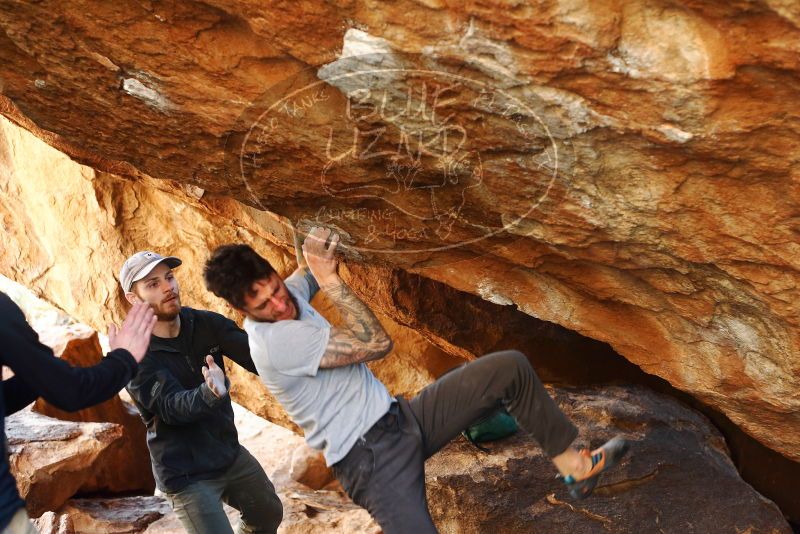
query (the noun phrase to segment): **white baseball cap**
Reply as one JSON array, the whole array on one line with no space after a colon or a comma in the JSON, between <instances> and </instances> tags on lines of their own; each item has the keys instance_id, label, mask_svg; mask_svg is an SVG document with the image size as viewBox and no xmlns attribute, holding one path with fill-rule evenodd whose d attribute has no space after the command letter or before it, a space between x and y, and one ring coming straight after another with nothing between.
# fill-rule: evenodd
<instances>
[{"instance_id":1,"label":"white baseball cap","mask_svg":"<svg viewBox=\"0 0 800 534\"><path fill-rule=\"evenodd\" d=\"M182 261L178 258L173 256L164 257L152 251L140 251L129 257L124 263L120 271L119 278L122 287L125 292L130 292L132 285L137 281L142 279L150 273L156 266L162 262L166 263L171 268L175 268L181 265Z\"/></svg>"}]
</instances>

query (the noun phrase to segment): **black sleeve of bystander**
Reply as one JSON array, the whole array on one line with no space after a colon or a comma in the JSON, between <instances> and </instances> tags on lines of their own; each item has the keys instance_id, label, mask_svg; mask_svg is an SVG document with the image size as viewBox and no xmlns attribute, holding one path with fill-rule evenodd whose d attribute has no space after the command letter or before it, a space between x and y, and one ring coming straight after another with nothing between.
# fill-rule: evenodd
<instances>
[{"instance_id":1,"label":"black sleeve of bystander","mask_svg":"<svg viewBox=\"0 0 800 534\"><path fill-rule=\"evenodd\" d=\"M2 362L16 374L13 378L3 383L4 396L8 406L19 410L40 396L55 406L68 411L75 411L109 399L119 392L135 373L137 366L136 361L126 349L112 350L100 364L84 368L74 367L54 356L53 351L39 341L38 335L27 322L21 309L4 293L0 293L0 352Z\"/></svg>"}]
</instances>

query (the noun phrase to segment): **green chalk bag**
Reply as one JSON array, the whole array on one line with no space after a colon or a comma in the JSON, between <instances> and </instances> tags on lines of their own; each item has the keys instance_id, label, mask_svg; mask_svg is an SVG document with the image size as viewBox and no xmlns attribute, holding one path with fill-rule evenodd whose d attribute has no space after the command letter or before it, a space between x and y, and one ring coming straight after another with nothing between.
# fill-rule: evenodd
<instances>
[{"instance_id":1,"label":"green chalk bag","mask_svg":"<svg viewBox=\"0 0 800 534\"><path fill-rule=\"evenodd\" d=\"M513 416L509 414L505 408L500 408L495 412L471 425L461 433L472 444L479 449L485 452L490 452L486 449L478 444L481 443L503 439L516 433L519 429L519 425Z\"/></svg>"}]
</instances>

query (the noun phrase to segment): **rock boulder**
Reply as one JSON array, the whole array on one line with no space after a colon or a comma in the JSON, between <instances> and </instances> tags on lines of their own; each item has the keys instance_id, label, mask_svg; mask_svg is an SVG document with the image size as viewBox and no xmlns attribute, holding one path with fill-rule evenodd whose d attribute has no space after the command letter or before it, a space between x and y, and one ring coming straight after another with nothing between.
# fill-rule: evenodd
<instances>
[{"instance_id":1,"label":"rock boulder","mask_svg":"<svg viewBox=\"0 0 800 534\"><path fill-rule=\"evenodd\" d=\"M38 267L16 277L64 292L74 264L96 273L91 284L73 284L109 305L118 259L135 248L128 232L73 224L101 205L107 221L131 230L146 227L149 245L182 253L196 265L192 250L174 246L181 232L209 246L232 237L244 241L263 234L235 209L211 208L223 225L202 217L186 222L201 197L226 196L303 224L325 224L340 229L348 258L416 273L608 343L632 362L721 411L758 440L795 461L800 460L800 330L799 287L797 106L800 28L796 3L789 0L575 0L539 3L412 1L377 5L361 2L254 3L243 0L162 3L46 1L0 3L0 112L74 158L104 172L136 179L81 195L83 202L48 219L19 208L3 220L9 235L21 230L29 237L8 242ZM74 242L74 236L101 235L110 252L53 261L52 241ZM178 182L189 195L174 209L150 200L159 186L148 177ZM36 182L60 177L27 159ZM37 200L40 211L66 186L56 184ZM15 152L3 149L4 163Z\"/></svg>"},{"instance_id":2,"label":"rock boulder","mask_svg":"<svg viewBox=\"0 0 800 534\"><path fill-rule=\"evenodd\" d=\"M6 432L10 451L9 463L16 480L21 495L31 516L36 517L47 511L57 510L64 502L95 478L97 473L112 468L107 464L118 458L116 451L123 441L124 432L122 426L111 423L79 423L62 421L34 413L26 409L6 418Z\"/></svg>"},{"instance_id":3,"label":"rock boulder","mask_svg":"<svg viewBox=\"0 0 800 534\"><path fill-rule=\"evenodd\" d=\"M580 502L571 501L561 483L554 479L555 469L533 441L521 433L509 439L487 444L490 453L480 451L460 437L434 456L426 464L429 508L441 534L460 534L536 532L607 532L624 533L657 532L768 532L772 534L791 534L791 530L776 506L739 479L721 436L704 417L667 397L636 387L610 387L589 389L551 389L559 403L581 430L578 444L594 447L614 435L622 434L632 441L632 449L621 465L604 478L592 497ZM242 442L258 459L274 483L284 506L284 520L279 530L280 534L359 533L377 534L380 530L365 511L351 503L339 490L314 490L294 480L292 451L303 445L301 438L238 407L236 419ZM41 521L55 526L43 533L145 532L149 534L177 534L183 529L164 501L157 497L133 497L113 499L75 499ZM233 524L238 520L236 510L226 509Z\"/></svg>"},{"instance_id":4,"label":"rock boulder","mask_svg":"<svg viewBox=\"0 0 800 534\"><path fill-rule=\"evenodd\" d=\"M761 496L740 478L731 460L723 439L706 418L667 397L637 387L607 387L595 389L553 389L554 397L580 430L578 443L593 448L620 433L632 442L631 450L620 465L603 478L591 497L583 501L573 501L560 482L554 479L555 469L531 439L521 434L488 446L492 451L486 454L459 438L427 462L428 499L432 514L442 534L476 534L484 532L609 532L634 534L644 532L762 532L791 534L791 529L775 504Z\"/></svg>"},{"instance_id":5,"label":"rock boulder","mask_svg":"<svg viewBox=\"0 0 800 534\"><path fill-rule=\"evenodd\" d=\"M152 492L155 488L146 441L146 429L134 407L117 396L100 404L75 412L66 412L51 405L42 398L37 399L33 407L34 412L65 421L82 422L106 422L120 425L123 432L122 439L108 458L93 475L79 490L86 492L109 492L116 493L136 491ZM40 332L40 337L47 345L52 343L57 356L75 366L86 367L99 363L104 356L96 333L85 327L72 327L68 328L52 327L45 333ZM55 344L53 338L60 338Z\"/></svg>"}]
</instances>

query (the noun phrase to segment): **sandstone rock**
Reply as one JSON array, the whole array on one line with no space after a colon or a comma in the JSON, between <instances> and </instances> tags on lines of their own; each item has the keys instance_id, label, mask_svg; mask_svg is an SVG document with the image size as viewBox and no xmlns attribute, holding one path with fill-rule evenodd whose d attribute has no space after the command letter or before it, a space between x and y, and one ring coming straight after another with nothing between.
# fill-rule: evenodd
<instances>
[{"instance_id":1,"label":"sandstone rock","mask_svg":"<svg viewBox=\"0 0 800 534\"><path fill-rule=\"evenodd\" d=\"M791 532L778 508L742 481L731 461L723 439L705 417L666 396L638 387L611 387L595 388L551 388L558 402L580 429L579 443L594 447L620 432L633 441L632 451L619 469L604 479L594 498L575 504L554 478L555 470L530 439L522 435L488 445L492 452L486 455L459 438L426 463L429 505L441 533L524 532L659 532L735 532ZM278 489L286 511L285 532L337 532L370 532L377 529L360 508L349 508L339 492L309 490L292 480L288 451L297 449L301 439L282 429L254 418L247 411L237 409L237 423L243 443L261 462Z\"/></svg>"},{"instance_id":2,"label":"sandstone rock","mask_svg":"<svg viewBox=\"0 0 800 534\"><path fill-rule=\"evenodd\" d=\"M181 534L186 531L164 498L153 496L71 499L57 512L48 512L34 522L43 534ZM328 534L351 533L378 534L380 531L365 512L332 493L328 498L317 496L306 498L309 504L297 504L303 497L298 494L288 495L289 503L288 513L278 530L279 534ZM238 511L225 506L232 525L236 526L238 519Z\"/></svg>"},{"instance_id":3,"label":"sandstone rock","mask_svg":"<svg viewBox=\"0 0 800 534\"><path fill-rule=\"evenodd\" d=\"M134 407L115 397L98 405L75 412L67 412L54 407L41 398L36 401L32 411L64 421L85 422L104 422L120 424L124 436L109 454L106 461L98 466L98 468L79 490L83 492L110 492L115 493L137 491L152 493L155 487L146 442L146 429ZM73 365L83 367L94 365L101 361L103 353L96 333L84 326L74 326L67 328L52 327L43 332L39 330L40 340L54 348L56 355Z\"/></svg>"},{"instance_id":4,"label":"sandstone rock","mask_svg":"<svg viewBox=\"0 0 800 534\"><path fill-rule=\"evenodd\" d=\"M335 480L333 473L327 466L324 457L321 452L313 450L305 444L297 446L293 452L291 458L290 477L295 481L314 490L318 490L323 488Z\"/></svg>"},{"instance_id":5,"label":"sandstone rock","mask_svg":"<svg viewBox=\"0 0 800 534\"><path fill-rule=\"evenodd\" d=\"M41 534L137 534L145 532L149 534L181 534L185 531L165 499L159 496L133 496L113 498L85 498L68 500L57 512L47 512L34 521ZM235 523L234 510L229 509L231 516Z\"/></svg>"},{"instance_id":6,"label":"sandstone rock","mask_svg":"<svg viewBox=\"0 0 800 534\"><path fill-rule=\"evenodd\" d=\"M281 274L286 275L294 269L294 253L286 252L287 236L276 237L264 230L269 221L280 227L275 216L247 209L237 202L221 198L199 198L162 182L134 183L78 165L29 134L0 119L0 152L12 155L0 169L0 211L6 219L9 248L19 251L19 257L8 255L0 258L0 272L27 286L77 319L97 329L104 329L112 321L119 323L126 309L116 275L125 258L137 250L150 249L182 257L184 265L175 272L181 286L183 305L212 310L237 318L228 306L205 290L202 280L202 265L214 247L229 242L246 242L266 257ZM385 316L380 318L396 340L394 358L373 365L376 371L396 393L413 394L439 374L442 367L448 368L462 361L429 344L422 336ZM297 429L259 379L228 360L226 367L232 381L231 396L258 414L286 427ZM324 314L334 319L328 306L322 304ZM77 226L70 226L75 219L82 222Z\"/></svg>"},{"instance_id":7,"label":"sandstone rock","mask_svg":"<svg viewBox=\"0 0 800 534\"><path fill-rule=\"evenodd\" d=\"M145 174L204 190L186 197L188 207L221 193L290 218L334 225L344 233L352 257L409 270L608 343L634 363L720 410L764 444L800 461L798 335L797 145L794 125L800 31L797 5L789 0L731 3L724 0L570 1L514 6L495 1L471 4L402 1L378 7L361 3L257 4L235 0L198 4L92 3L91 7L53 1L0 4L3 113L71 156L104 171L139 179L138 184L81 196L91 204L116 205L107 218L128 229L149 220L151 229L181 227L210 246L225 234L245 241L259 230L250 227L237 236L229 225L249 224L226 211L218 224L187 224L174 209L155 210L144 199ZM71 280L43 249L19 245L38 269L14 277L31 282L50 268L50 280L37 283L56 299L56 279ZM385 65L399 66L392 76L369 75L360 93L339 74L377 63L355 59L364 52L380 53ZM103 275L88 287L106 306L113 294L109 267L121 254L90 255L86 269ZM261 121L273 97L264 88L312 85ZM19 207L6 222L12 234L35 226ZM126 253L134 248L106 226L95 232ZM458 155L441 144L447 133L463 133ZM155 247L175 248L169 233L150 232ZM418 168L411 157L428 140L430 147ZM37 216L36 226L65 228ZM82 306L63 298L68 309ZM428 71L413 80L410 71Z\"/></svg>"},{"instance_id":8,"label":"sandstone rock","mask_svg":"<svg viewBox=\"0 0 800 534\"><path fill-rule=\"evenodd\" d=\"M336 534L344 532L359 532L376 534L380 531L365 511L352 504L345 496L335 491L313 491L290 478L291 452L303 443L301 438L288 430L264 420L234 403L236 423L242 443L259 461L275 485L284 506L284 519L279 530L280 534ZM185 531L164 498L160 496L70 499L57 512L48 512L35 522L43 534L83 534L110 533L180 534ZM225 505L226 512L234 528L238 521L238 511Z\"/></svg>"},{"instance_id":9,"label":"sandstone rock","mask_svg":"<svg viewBox=\"0 0 800 534\"><path fill-rule=\"evenodd\" d=\"M38 518L32 521L33 522L40 534L75 534L75 530L70 516L66 515L58 514L52 511L48 511Z\"/></svg>"},{"instance_id":10,"label":"sandstone rock","mask_svg":"<svg viewBox=\"0 0 800 534\"><path fill-rule=\"evenodd\" d=\"M172 513L165 500L159 497L151 497L136 496L119 498L71 499L57 512L49 512L36 520L36 524L42 534L87 534L91 533L120 534L138 533L146 531L149 525Z\"/></svg>"},{"instance_id":11,"label":"sandstone rock","mask_svg":"<svg viewBox=\"0 0 800 534\"><path fill-rule=\"evenodd\" d=\"M234 404L237 428L241 443L257 458L275 486L284 507L284 519L278 531L282 534L304 534L354 532L369 534L376 534L381 531L366 511L355 505L344 494L338 483L328 485L322 490L314 490L294 480L291 474L293 452L305 444L301 437L284 428L267 422L244 409ZM233 513L229 512L230 517L236 517Z\"/></svg>"},{"instance_id":12,"label":"sandstone rock","mask_svg":"<svg viewBox=\"0 0 800 534\"><path fill-rule=\"evenodd\" d=\"M81 319L102 329L111 317L121 317L116 280L107 268L108 258L124 259L123 242L127 239L136 244L129 249L149 247L154 240L165 239L164 253L178 247L178 254L199 263L212 245L206 239L224 235L219 241L236 240L249 242L286 272L291 269L290 235L279 218L206 193L200 197L157 181L134 183L78 166L5 122L4 136L9 157L3 171L2 196L9 241L22 256L0 258L0 270L38 290ZM395 339L404 339L395 354L373 366L394 391L410 394L449 367L490 350L521 348L526 352L544 377L557 380L626 379L613 364L614 354L601 343L582 338L562 328L519 313L506 297L488 282L479 286L479 295L471 295L400 269L350 263L342 267L342 274L379 313ZM250 374L237 369L228 369L233 373L234 397L271 419L292 427L282 410ZM228 313L228 309L203 290L197 268L178 273L188 304ZM479 265L488 273L498 274L489 257L469 260L444 269L454 286L470 292L470 286L458 280L469 264ZM776 420L752 418L753 423L768 429L780 426ZM787 427L770 440L785 440L793 427ZM70 225L73 220L85 221L94 231ZM152 229L166 227L182 230L164 235ZM724 408L726 397L713 404ZM134 212L147 220L131 218ZM665 363L653 360L654 367Z\"/></svg>"},{"instance_id":13,"label":"sandstone rock","mask_svg":"<svg viewBox=\"0 0 800 534\"><path fill-rule=\"evenodd\" d=\"M347 533L379 534L383 532L365 510L351 503L348 498L339 493L333 492L309 492L296 491L287 494L287 499L284 503L284 521L279 529L280 534L310 534L323 533L328 534ZM288 500L289 506L287 511L286 504Z\"/></svg>"},{"instance_id":14,"label":"sandstone rock","mask_svg":"<svg viewBox=\"0 0 800 534\"><path fill-rule=\"evenodd\" d=\"M36 517L49 510L56 510L69 498L96 476L96 472L108 461L114 460L114 450L123 438L123 428L113 423L76 423L62 421L24 410L6 418L6 434L8 439L10 455L9 462L20 492L32 517Z\"/></svg>"},{"instance_id":15,"label":"sandstone rock","mask_svg":"<svg viewBox=\"0 0 800 534\"><path fill-rule=\"evenodd\" d=\"M694 532L714 531L706 516L696 513L696 502L729 512L731 517L715 517L722 531L752 525L755 532L790 532L781 525L774 506L741 482L733 469L720 436L711 429L707 421L674 402L638 389L608 388L601 391L556 390L556 395L577 421L584 436L593 436L593 446L621 430L636 440L635 453L622 467L625 478L633 478L633 483L618 481L623 475L608 478L598 493L602 502L575 503L566 498L558 484L553 482L550 463L538 454L535 443L519 438L489 445L493 451L489 456L458 440L428 463L429 500L442 532L485 532L488 524L496 532L539 531L586 531L643 532L655 525L670 533L670 522L690 521ZM291 476L287 451L300 448L298 437L272 426L237 408L237 425L246 447L255 452L277 485L287 509L287 519L280 532L377 532L363 512L333 492L289 491L284 485ZM163 500L154 498L72 500L46 523L55 527L44 528L44 517L36 522L43 532L142 532L139 527L160 513L164 515L150 524L146 532L163 534L183 531ZM632 517L626 510L649 510L654 514ZM709 493L703 484L716 482L719 489ZM228 509L232 522L236 523L236 511ZM470 508L470 515L458 512Z\"/></svg>"},{"instance_id":16,"label":"sandstone rock","mask_svg":"<svg viewBox=\"0 0 800 534\"><path fill-rule=\"evenodd\" d=\"M634 443L630 454L614 472L607 475L590 500L571 502L561 484L553 478L554 468L531 439L521 434L489 445L491 453L483 453L459 438L426 463L429 506L441 533L526 532L750 532L791 533L778 508L741 481L731 462L723 440L704 417L668 398L637 387L611 387L591 389L553 389L554 396L580 428L581 440L594 447L615 434L623 433ZM281 534L381 532L365 511L355 506L338 491L312 491L292 479L289 451L296 450L302 439L285 429L267 422L236 406L236 421L244 445L257 457L275 485L284 504L285 518L279 530ZM179 522L161 497L128 497L115 499L75 499L38 522L56 525L44 533L145 532L149 534L182 533ZM237 521L237 511L226 508L233 524Z\"/></svg>"},{"instance_id":17,"label":"sandstone rock","mask_svg":"<svg viewBox=\"0 0 800 534\"><path fill-rule=\"evenodd\" d=\"M741 480L730 459L723 439L703 416L664 396L636 387L608 387L582 390L554 389L555 397L579 428L581 441L594 448L617 434L623 434L632 441L631 451L621 465L605 477L590 499L578 502L570 499L561 482L554 480L555 469L533 440L521 434L490 445L490 454L479 451L464 440L456 440L426 463L429 507L441 533L466 534L488 532L604 532L627 533L654 532L765 532L790 534L791 530L777 507Z\"/></svg>"}]
</instances>

